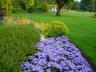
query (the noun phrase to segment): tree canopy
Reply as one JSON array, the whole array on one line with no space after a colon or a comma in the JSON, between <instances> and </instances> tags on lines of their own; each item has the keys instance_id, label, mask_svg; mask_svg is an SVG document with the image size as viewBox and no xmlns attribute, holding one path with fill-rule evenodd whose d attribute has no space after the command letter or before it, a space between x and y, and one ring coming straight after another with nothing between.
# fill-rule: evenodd
<instances>
[{"instance_id":1,"label":"tree canopy","mask_svg":"<svg viewBox=\"0 0 96 72\"><path fill-rule=\"evenodd\" d=\"M3 11L5 15L10 15L12 11L13 12L20 12L18 11L23 12L23 11L28 12L32 12L36 9L38 9L42 11L47 12L49 7L49 5L55 4L57 9L55 10L57 10L56 13L57 16L60 16L60 12L63 7L66 6L66 8L71 9L76 9L74 10L78 9L76 10L80 9L78 10L89 11L96 11L96 0L81 0L81 2L80 3L73 0L0 0L0 12L2 9L2 13Z\"/></svg>"}]
</instances>

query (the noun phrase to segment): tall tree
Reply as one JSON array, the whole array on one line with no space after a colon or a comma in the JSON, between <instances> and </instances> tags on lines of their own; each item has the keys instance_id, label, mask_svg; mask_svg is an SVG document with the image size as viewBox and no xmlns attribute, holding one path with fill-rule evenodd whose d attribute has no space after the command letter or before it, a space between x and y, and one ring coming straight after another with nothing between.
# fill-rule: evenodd
<instances>
[{"instance_id":1,"label":"tall tree","mask_svg":"<svg viewBox=\"0 0 96 72\"><path fill-rule=\"evenodd\" d=\"M56 0L57 7L57 11L56 16L60 16L60 11L62 7L66 4L70 3L71 2L75 0Z\"/></svg>"}]
</instances>

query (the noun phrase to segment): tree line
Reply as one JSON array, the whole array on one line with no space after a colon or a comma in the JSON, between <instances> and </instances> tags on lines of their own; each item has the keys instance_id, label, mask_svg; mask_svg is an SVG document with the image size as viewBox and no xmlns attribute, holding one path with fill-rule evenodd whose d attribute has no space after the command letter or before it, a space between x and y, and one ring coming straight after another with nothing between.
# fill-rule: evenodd
<instances>
[{"instance_id":1,"label":"tree line","mask_svg":"<svg viewBox=\"0 0 96 72\"><path fill-rule=\"evenodd\" d=\"M81 2L76 1L72 0L0 0L0 12L3 12L5 16L6 15L10 15L13 11L13 13L18 12L26 12L30 13L34 11L35 10L36 11L40 10L39 11L47 12L48 11L48 7L53 4L56 4L57 8L56 15L59 16L60 16L60 9L61 11L62 7L66 6L64 7L67 8L75 10L89 11L93 11L96 12L96 0L81 0Z\"/></svg>"}]
</instances>

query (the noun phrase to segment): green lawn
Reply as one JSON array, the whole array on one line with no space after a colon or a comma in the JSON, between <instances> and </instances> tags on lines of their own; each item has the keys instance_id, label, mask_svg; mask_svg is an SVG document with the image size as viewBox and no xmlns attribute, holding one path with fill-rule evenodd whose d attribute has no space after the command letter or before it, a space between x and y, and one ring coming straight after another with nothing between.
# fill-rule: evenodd
<instances>
[{"instance_id":1,"label":"green lawn","mask_svg":"<svg viewBox=\"0 0 96 72\"><path fill-rule=\"evenodd\" d=\"M56 17L54 13L50 13L36 14L15 14L15 16L25 17L26 19L26 17L33 20L33 21L44 22L48 22L58 20L62 21L69 27L70 33L68 35L71 41L76 44L79 49L80 47L80 49L85 56L89 58L87 59L90 60L96 67L96 20L95 18L91 18L91 17L93 14L94 13L82 12L74 12L70 11L72 12L62 12L62 15L60 17Z\"/></svg>"}]
</instances>

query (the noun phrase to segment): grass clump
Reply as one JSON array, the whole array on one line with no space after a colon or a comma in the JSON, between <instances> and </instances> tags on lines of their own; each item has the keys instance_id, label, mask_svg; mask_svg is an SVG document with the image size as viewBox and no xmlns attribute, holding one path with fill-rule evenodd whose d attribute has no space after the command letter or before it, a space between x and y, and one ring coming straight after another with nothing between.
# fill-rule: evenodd
<instances>
[{"instance_id":1,"label":"grass clump","mask_svg":"<svg viewBox=\"0 0 96 72\"><path fill-rule=\"evenodd\" d=\"M26 57L31 54L35 52L36 52L35 45L39 40L40 38L38 37L40 37L38 32L31 26L27 25L25 26L15 25L15 26L13 25L11 26L4 26L0 27L0 72L19 72L19 68L20 62L24 61L25 59L26 61Z\"/></svg>"}]
</instances>

